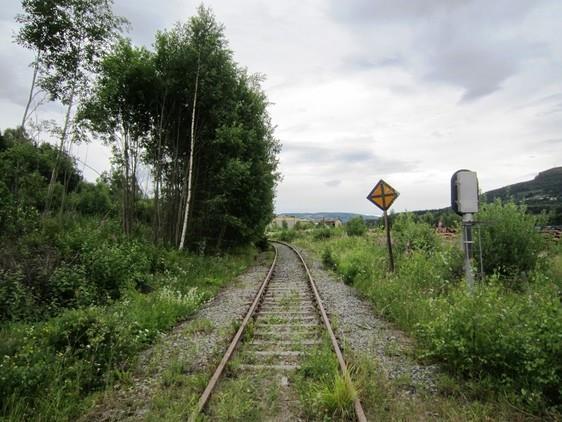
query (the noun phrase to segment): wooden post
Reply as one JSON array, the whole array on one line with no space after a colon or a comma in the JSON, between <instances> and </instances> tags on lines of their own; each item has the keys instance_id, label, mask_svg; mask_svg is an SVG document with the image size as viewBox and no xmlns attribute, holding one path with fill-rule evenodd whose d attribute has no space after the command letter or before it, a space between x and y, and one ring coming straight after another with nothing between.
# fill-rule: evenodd
<instances>
[{"instance_id":1,"label":"wooden post","mask_svg":"<svg viewBox=\"0 0 562 422\"><path fill-rule=\"evenodd\" d=\"M394 272L394 264L391 239L390 233L390 229L387 212L385 209L383 213L384 217L384 220L386 232L387 244L389 255L390 272Z\"/></svg>"}]
</instances>

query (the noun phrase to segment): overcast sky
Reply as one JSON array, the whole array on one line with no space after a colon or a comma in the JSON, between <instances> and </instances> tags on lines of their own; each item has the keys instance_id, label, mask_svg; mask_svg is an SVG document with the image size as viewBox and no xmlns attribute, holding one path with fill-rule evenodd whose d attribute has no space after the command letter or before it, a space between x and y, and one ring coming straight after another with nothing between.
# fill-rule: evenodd
<instances>
[{"instance_id":1,"label":"overcast sky","mask_svg":"<svg viewBox=\"0 0 562 422\"><path fill-rule=\"evenodd\" d=\"M365 198L374 184L382 177L402 194L393 207L396 211L443 207L450 203L450 177L457 169L466 168L476 171L483 191L535 177L537 172L562 164L562 0L291 0L277 1L239 0L206 1L226 28L226 34L237 61L250 70L267 75L264 87L272 103L270 110L283 149L280 157L283 179L277 190L276 211L340 211L380 214ZM0 129L19 125L31 77L31 54L12 43L12 34L18 28L13 19L20 9L18 0L1 0L0 23ZM116 12L128 18L132 26L129 35L136 44L151 46L155 32L193 14L200 1L176 0L115 0ZM91 144L74 149L76 154L99 172L108 168L109 152L99 145ZM58 108L51 105L39 111L39 118L61 118ZM85 176L93 181L97 174L82 165Z\"/></svg>"}]
</instances>

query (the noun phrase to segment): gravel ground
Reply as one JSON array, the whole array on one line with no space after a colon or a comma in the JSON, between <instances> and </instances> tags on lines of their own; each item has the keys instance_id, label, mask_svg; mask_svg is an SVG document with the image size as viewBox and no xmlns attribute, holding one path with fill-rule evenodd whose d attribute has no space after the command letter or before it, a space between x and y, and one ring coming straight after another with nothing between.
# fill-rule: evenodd
<instances>
[{"instance_id":1,"label":"gravel ground","mask_svg":"<svg viewBox=\"0 0 562 422\"><path fill-rule=\"evenodd\" d=\"M305 259L314 279L331 322L335 327L336 336L341 344L351 349L354 353L374 356L390 380L398 380L406 393L414 394L420 389L433 394L436 390L436 378L439 368L435 365L421 365L412 359L412 341L402 332L393 327L390 323L377 317L372 305L366 299L362 298L357 290L345 284L332 273L325 270L317 258L309 251L298 248Z\"/></svg>"},{"instance_id":2,"label":"gravel ground","mask_svg":"<svg viewBox=\"0 0 562 422\"><path fill-rule=\"evenodd\" d=\"M123 385L116 385L114 390L107 392L90 411L81 420L109 421L120 420L139 420L149 413L152 399L161 382L162 375L171 363L179 361L188 363L190 372L203 369L214 355L223 351L229 341L234 321L243 319L251 301L254 297L260 284L267 273L272 259L265 254L261 254L255 264L221 291L216 297L206 304L191 318L178 326L170 333L165 334L149 349L140 358L131 381ZM196 329L198 323L203 323L207 329L201 330Z\"/></svg>"}]
</instances>

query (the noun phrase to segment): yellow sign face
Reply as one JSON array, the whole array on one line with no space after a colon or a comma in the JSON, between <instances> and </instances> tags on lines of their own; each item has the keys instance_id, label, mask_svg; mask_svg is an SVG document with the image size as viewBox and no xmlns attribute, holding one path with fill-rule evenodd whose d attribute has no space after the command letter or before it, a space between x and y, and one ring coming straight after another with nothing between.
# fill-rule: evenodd
<instances>
[{"instance_id":1,"label":"yellow sign face","mask_svg":"<svg viewBox=\"0 0 562 422\"><path fill-rule=\"evenodd\" d=\"M385 211L390 208L390 207L399 195L399 193L393 188L383 180L381 179L375 186L366 198L382 210Z\"/></svg>"}]
</instances>

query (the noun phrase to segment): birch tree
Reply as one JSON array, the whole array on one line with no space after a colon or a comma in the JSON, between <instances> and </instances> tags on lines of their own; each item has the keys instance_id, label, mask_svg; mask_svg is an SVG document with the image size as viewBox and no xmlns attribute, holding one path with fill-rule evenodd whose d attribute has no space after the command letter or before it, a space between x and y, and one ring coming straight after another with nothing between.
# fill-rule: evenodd
<instances>
[{"instance_id":1,"label":"birch tree","mask_svg":"<svg viewBox=\"0 0 562 422\"><path fill-rule=\"evenodd\" d=\"M112 0L23 0L22 5L25 12L18 16L18 21L23 24L16 39L21 44L34 50L35 54L33 77L27 104L22 119L22 126L24 126L37 88L47 93L51 101L60 101L66 108L62 126L58 132L59 141L58 158L52 170L47 196L47 211L50 206L50 202L59 170L60 158L65 150L71 126L76 100L85 93L88 88L92 75L96 70L99 61L126 21L122 18L115 16L112 11Z\"/></svg>"},{"instance_id":2,"label":"birch tree","mask_svg":"<svg viewBox=\"0 0 562 422\"><path fill-rule=\"evenodd\" d=\"M143 145L151 134L152 124L151 108L154 100L155 77L152 54L144 48L134 48L128 40L122 38L100 64L99 75L90 97L81 106L77 116L92 130L101 135L106 143L113 146L122 179L122 222L124 233L129 234L132 229L134 217L134 206L138 189L136 176L139 159Z\"/></svg>"}]
</instances>

